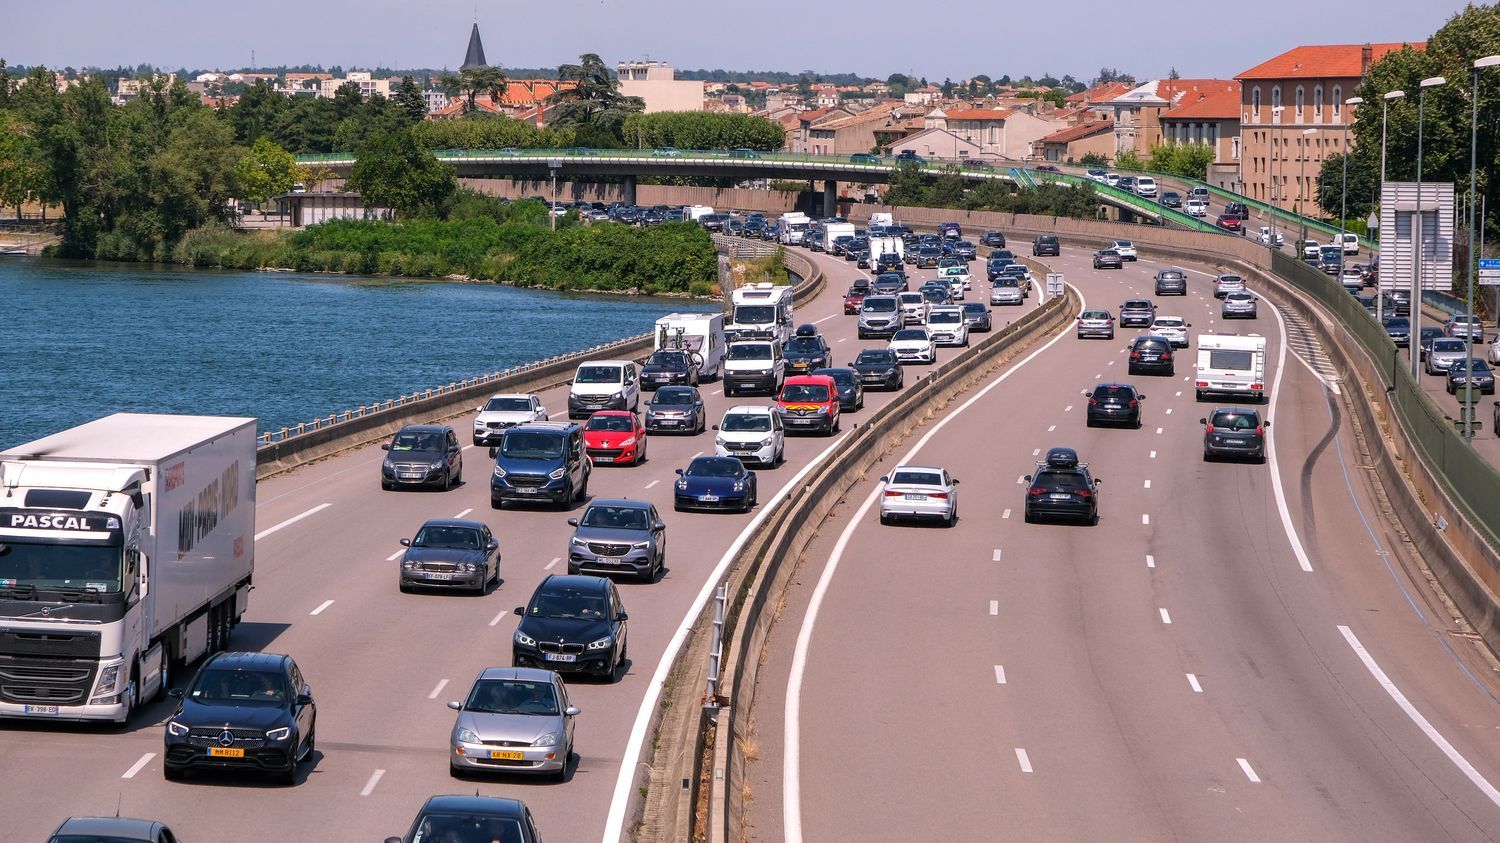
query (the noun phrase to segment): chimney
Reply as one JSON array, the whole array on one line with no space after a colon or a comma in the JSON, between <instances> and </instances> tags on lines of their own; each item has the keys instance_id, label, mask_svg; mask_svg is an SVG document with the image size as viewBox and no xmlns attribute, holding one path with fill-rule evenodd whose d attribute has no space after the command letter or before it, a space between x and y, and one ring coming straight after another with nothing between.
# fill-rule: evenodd
<instances>
[{"instance_id":1,"label":"chimney","mask_svg":"<svg viewBox=\"0 0 1500 843\"><path fill-rule=\"evenodd\" d=\"M1372 63L1372 45L1366 42L1361 49L1361 78L1368 76Z\"/></svg>"}]
</instances>

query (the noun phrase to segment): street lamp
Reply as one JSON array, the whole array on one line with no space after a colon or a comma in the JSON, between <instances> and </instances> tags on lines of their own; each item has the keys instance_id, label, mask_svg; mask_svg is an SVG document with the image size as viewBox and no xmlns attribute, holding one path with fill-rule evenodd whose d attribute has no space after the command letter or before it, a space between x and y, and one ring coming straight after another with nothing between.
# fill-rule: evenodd
<instances>
[{"instance_id":1,"label":"street lamp","mask_svg":"<svg viewBox=\"0 0 1500 843\"><path fill-rule=\"evenodd\" d=\"M1380 183L1377 190L1377 204L1383 201L1383 192L1386 179L1386 152L1387 124L1388 108L1391 101L1405 97L1405 92L1401 90L1394 90L1383 94L1382 113L1382 131ZM1384 282L1377 276L1377 289L1376 293L1377 311L1377 320L1383 323Z\"/></svg>"},{"instance_id":2,"label":"street lamp","mask_svg":"<svg viewBox=\"0 0 1500 843\"><path fill-rule=\"evenodd\" d=\"M1299 140L1299 158L1301 162L1298 191L1298 196L1296 202L1296 211L1301 221L1302 240L1307 241L1307 217L1305 205L1305 195L1307 187L1306 170L1308 135L1316 134L1317 128L1308 128L1301 131L1302 136Z\"/></svg>"},{"instance_id":3,"label":"street lamp","mask_svg":"<svg viewBox=\"0 0 1500 843\"><path fill-rule=\"evenodd\" d=\"M1416 196L1416 210L1413 227L1414 243L1414 265L1410 309L1410 337L1419 344L1422 295L1422 259L1425 248L1425 219L1422 201L1423 175L1423 134L1425 89L1446 84L1447 79L1439 76L1421 80L1419 84L1419 109ZM1419 345L1415 349L1409 344L1409 353L1411 373L1414 380L1420 381L1419 361L1420 357Z\"/></svg>"},{"instance_id":4,"label":"street lamp","mask_svg":"<svg viewBox=\"0 0 1500 843\"><path fill-rule=\"evenodd\" d=\"M1472 65L1471 158L1469 212L1469 244L1467 266L1467 294L1466 311L1467 319L1466 368L1473 359L1474 271L1478 256L1475 251L1476 206L1478 202L1477 185L1477 131L1480 70L1500 65L1500 55L1493 55L1476 60ZM1472 376L1466 378L1463 436L1466 441L1472 441L1473 432L1474 402ZM1482 216L1477 218L1479 224L1483 224Z\"/></svg>"},{"instance_id":5,"label":"street lamp","mask_svg":"<svg viewBox=\"0 0 1500 843\"><path fill-rule=\"evenodd\" d=\"M1279 117L1285 107L1278 105L1270 108L1273 118L1273 123L1271 131L1272 138L1270 162L1268 169L1270 177L1270 186L1274 193L1267 196L1271 201L1271 230L1268 244L1270 248L1275 249L1275 236L1277 232L1276 210L1281 196L1280 189L1275 177L1275 166L1278 155L1277 148L1277 129L1280 123Z\"/></svg>"},{"instance_id":6,"label":"street lamp","mask_svg":"<svg viewBox=\"0 0 1500 843\"><path fill-rule=\"evenodd\" d=\"M551 230L555 232L556 228L557 214L557 193L558 189L557 185L558 171L562 165L561 159L549 159L548 165L552 182L552 202L549 208L549 215Z\"/></svg>"},{"instance_id":7,"label":"street lamp","mask_svg":"<svg viewBox=\"0 0 1500 843\"><path fill-rule=\"evenodd\" d=\"M1344 236L1346 232L1347 198L1347 177L1349 153L1348 136L1348 128L1351 121L1351 113L1348 109L1353 106L1357 106L1363 103L1363 99L1359 97L1354 97L1344 100L1342 157L1343 171L1341 193L1340 229L1339 244L1341 248L1341 271L1343 262L1342 257Z\"/></svg>"}]
</instances>

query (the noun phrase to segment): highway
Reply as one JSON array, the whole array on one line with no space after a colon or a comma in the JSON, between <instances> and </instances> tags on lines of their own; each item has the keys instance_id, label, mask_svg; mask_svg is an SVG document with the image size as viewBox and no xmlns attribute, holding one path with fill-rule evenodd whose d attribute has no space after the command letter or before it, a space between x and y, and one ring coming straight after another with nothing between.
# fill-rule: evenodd
<instances>
[{"instance_id":1,"label":"highway","mask_svg":"<svg viewBox=\"0 0 1500 843\"><path fill-rule=\"evenodd\" d=\"M1452 615L1384 513L1342 402L1289 347L1287 328L1263 299L1258 320L1229 328L1269 336L1273 453L1267 465L1202 462L1200 419L1213 404L1195 402L1188 363L1170 377L1125 375L1127 330L1111 341L1076 339L1070 331L996 375L998 385L957 402L851 491L809 553L769 641L760 682L747 781L752 840L1430 840L1486 840L1500 835L1500 680L1487 650ZM1076 447L1101 480L1100 525L1024 524L1022 477L1039 454L1056 444ZM873 510L880 475L901 462L946 466L958 477L961 517L957 527L880 526ZM1144 259L1120 272L1094 272L1085 250L1068 248L1053 262L1092 306L1115 309L1127 295L1150 295L1155 263ZM1111 379L1133 382L1148 396L1140 430L1085 428L1083 389ZM1209 285L1213 267L1191 266L1189 296L1157 300L1163 313L1188 316L1196 335L1225 329Z\"/></svg>"},{"instance_id":2,"label":"highway","mask_svg":"<svg viewBox=\"0 0 1500 843\"><path fill-rule=\"evenodd\" d=\"M651 499L668 523L668 573L656 584L621 583L629 620L629 667L617 684L573 681L572 700L582 709L577 728L575 769L563 785L517 778L454 782L447 771L447 740L454 718L445 701L463 696L482 667L509 664L514 608L525 603L537 582L549 572L564 572L569 513L547 509L491 509L488 494L489 462L483 449L465 449L464 483L450 492L380 491L380 449L366 446L258 484L255 588L244 623L235 629L230 648L291 653L312 685L318 709L316 762L303 765L297 786L285 789L250 777L196 775L183 784L162 780L162 724L173 709L165 703L148 706L123 730L12 721L0 730L0 787L6 792L5 839L37 841L68 815L115 815L160 818L187 840L376 840L403 833L427 795L477 792L521 798L529 805L548 841L600 841L624 763L628 777L642 759L630 736L666 647L726 550L755 515L672 512L673 470L714 447L712 431L696 437L651 436L648 463L639 467L596 467L590 485L591 495ZM397 593L398 541L433 517L471 517L488 523L501 542L503 584L485 597ZM854 318L842 316L842 292L860 271L840 259L817 256L831 278L826 291L797 312L799 320L817 323L835 350L835 364L847 364L862 347L884 342L856 340ZM837 440L789 437L785 466L759 472L761 512L797 472ZM768 398L724 399L716 382L703 385L712 423L731 405L770 402ZM845 429L891 400L888 393L869 392L865 409L844 420ZM566 410L565 387L542 393L545 405L559 418ZM1034 295L1026 307L996 311L996 329L1037 303ZM451 421L463 441L469 441L470 416ZM940 362L956 352L940 348Z\"/></svg>"}]
</instances>

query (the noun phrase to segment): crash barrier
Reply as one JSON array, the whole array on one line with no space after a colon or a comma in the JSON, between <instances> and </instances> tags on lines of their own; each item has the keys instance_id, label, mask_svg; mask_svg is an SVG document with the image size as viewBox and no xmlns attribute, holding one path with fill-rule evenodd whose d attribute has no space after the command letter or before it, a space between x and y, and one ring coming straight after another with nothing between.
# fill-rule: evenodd
<instances>
[{"instance_id":1,"label":"crash barrier","mask_svg":"<svg viewBox=\"0 0 1500 843\"><path fill-rule=\"evenodd\" d=\"M482 399L495 392L535 392L569 382L578 364L589 359L622 358L642 360L653 348L653 334L647 333L549 358L347 410L260 435L257 452L257 479L263 479L305 463L388 438L404 425L445 420L470 411ZM806 256L789 252L785 260L795 286L794 302L800 305L818 294L827 283L819 266Z\"/></svg>"},{"instance_id":2,"label":"crash barrier","mask_svg":"<svg viewBox=\"0 0 1500 843\"><path fill-rule=\"evenodd\" d=\"M1059 329L1075 316L1081 301L1072 291L1050 300L925 375L870 418L859 421L831 458L809 475L748 537L719 585L724 601L711 601L694 624L691 644L678 654L657 724L652 756L644 766L651 771L646 810L634 836L638 840L724 839L726 830L736 839L748 805L745 796L746 740L750 732L757 668L780 600L805 550L829 513L866 472L957 395L989 378L995 369L1013 359L1032 342ZM716 698L708 700L703 691L711 677Z\"/></svg>"}]
</instances>

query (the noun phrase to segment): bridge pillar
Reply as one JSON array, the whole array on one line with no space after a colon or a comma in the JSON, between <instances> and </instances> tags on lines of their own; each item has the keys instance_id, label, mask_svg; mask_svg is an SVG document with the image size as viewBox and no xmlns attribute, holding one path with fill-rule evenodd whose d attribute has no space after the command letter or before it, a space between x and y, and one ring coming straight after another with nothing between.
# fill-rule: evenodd
<instances>
[{"instance_id":1,"label":"bridge pillar","mask_svg":"<svg viewBox=\"0 0 1500 843\"><path fill-rule=\"evenodd\" d=\"M837 199L838 197L836 180L825 180L823 187L823 216L830 217L837 215Z\"/></svg>"},{"instance_id":2,"label":"bridge pillar","mask_svg":"<svg viewBox=\"0 0 1500 843\"><path fill-rule=\"evenodd\" d=\"M634 175L628 175L624 177L622 202L626 205L633 206L636 204L636 199L637 177Z\"/></svg>"}]
</instances>

